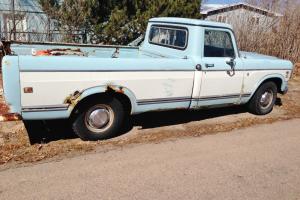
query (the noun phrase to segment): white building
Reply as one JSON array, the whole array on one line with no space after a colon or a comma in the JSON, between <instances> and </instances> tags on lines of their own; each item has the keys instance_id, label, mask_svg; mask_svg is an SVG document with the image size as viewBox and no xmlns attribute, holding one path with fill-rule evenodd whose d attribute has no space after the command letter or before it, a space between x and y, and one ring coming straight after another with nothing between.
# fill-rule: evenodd
<instances>
[{"instance_id":1,"label":"white building","mask_svg":"<svg viewBox=\"0 0 300 200\"><path fill-rule=\"evenodd\" d=\"M64 31L59 30L58 22L50 18L43 10L38 0L0 0L0 39L9 40L14 40L28 42L63 42L66 36L74 38L74 42L75 41L81 42L83 37L81 33L75 33L69 34Z\"/></svg>"},{"instance_id":2,"label":"white building","mask_svg":"<svg viewBox=\"0 0 300 200\"><path fill-rule=\"evenodd\" d=\"M240 26L251 25L258 28L262 27L265 28L270 26L274 26L278 21L282 14L278 13L259 7L251 5L250 4L241 2L242 3L226 4L203 4L200 12L202 15L203 19L208 20L229 23L235 28L239 28Z\"/></svg>"},{"instance_id":3,"label":"white building","mask_svg":"<svg viewBox=\"0 0 300 200\"><path fill-rule=\"evenodd\" d=\"M37 0L0 0L0 35L1 39L4 38L9 40L32 41L40 41L46 39L48 33L51 28L51 24L48 17L43 11Z\"/></svg>"}]
</instances>

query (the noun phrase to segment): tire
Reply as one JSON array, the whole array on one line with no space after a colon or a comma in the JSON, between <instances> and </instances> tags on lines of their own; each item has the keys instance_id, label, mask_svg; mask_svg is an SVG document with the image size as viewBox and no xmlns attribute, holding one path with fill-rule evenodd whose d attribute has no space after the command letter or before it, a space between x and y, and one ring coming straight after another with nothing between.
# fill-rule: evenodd
<instances>
[{"instance_id":1,"label":"tire","mask_svg":"<svg viewBox=\"0 0 300 200\"><path fill-rule=\"evenodd\" d=\"M82 140L87 141L94 141L112 138L119 132L123 124L125 114L123 105L118 99L114 98L108 98L106 97L98 101L93 101L86 104L82 110L78 109L78 114L76 115L72 124L72 127L74 131Z\"/></svg>"},{"instance_id":2,"label":"tire","mask_svg":"<svg viewBox=\"0 0 300 200\"><path fill-rule=\"evenodd\" d=\"M277 87L275 83L273 82L266 82L258 88L258 89L253 96L248 104L248 108L251 113L258 115L265 115L271 112L273 109L277 96Z\"/></svg>"}]
</instances>

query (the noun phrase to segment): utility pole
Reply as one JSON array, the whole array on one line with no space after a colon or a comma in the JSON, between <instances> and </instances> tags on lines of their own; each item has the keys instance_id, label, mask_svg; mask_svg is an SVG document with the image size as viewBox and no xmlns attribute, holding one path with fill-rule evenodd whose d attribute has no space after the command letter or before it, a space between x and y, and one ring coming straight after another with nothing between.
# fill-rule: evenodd
<instances>
[{"instance_id":1,"label":"utility pole","mask_svg":"<svg viewBox=\"0 0 300 200\"><path fill-rule=\"evenodd\" d=\"M52 42L51 31L51 20L49 16L47 15L46 15L48 23L47 31L48 33L48 41Z\"/></svg>"},{"instance_id":2,"label":"utility pole","mask_svg":"<svg viewBox=\"0 0 300 200\"><path fill-rule=\"evenodd\" d=\"M15 0L11 0L12 14L13 28L12 32L13 30L13 40L16 40L16 25L15 10Z\"/></svg>"}]
</instances>

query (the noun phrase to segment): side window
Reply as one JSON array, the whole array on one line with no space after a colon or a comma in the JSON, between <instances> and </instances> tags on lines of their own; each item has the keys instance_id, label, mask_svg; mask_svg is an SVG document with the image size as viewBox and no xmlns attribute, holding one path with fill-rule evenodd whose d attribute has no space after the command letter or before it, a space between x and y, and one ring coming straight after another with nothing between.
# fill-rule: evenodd
<instances>
[{"instance_id":1,"label":"side window","mask_svg":"<svg viewBox=\"0 0 300 200\"><path fill-rule=\"evenodd\" d=\"M231 38L230 33L225 31L207 30L205 30L204 47L204 57L234 57L235 55L233 46Z\"/></svg>"}]
</instances>

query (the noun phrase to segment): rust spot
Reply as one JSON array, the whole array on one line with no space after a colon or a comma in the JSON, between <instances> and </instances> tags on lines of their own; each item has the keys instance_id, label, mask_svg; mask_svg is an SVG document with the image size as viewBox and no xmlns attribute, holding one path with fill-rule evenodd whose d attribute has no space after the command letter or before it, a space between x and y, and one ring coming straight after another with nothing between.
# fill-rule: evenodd
<instances>
[{"instance_id":1,"label":"rust spot","mask_svg":"<svg viewBox=\"0 0 300 200\"><path fill-rule=\"evenodd\" d=\"M0 122L13 121L17 121L22 120L22 118L20 114L14 113L7 113L9 114L4 114L0 115Z\"/></svg>"},{"instance_id":2,"label":"rust spot","mask_svg":"<svg viewBox=\"0 0 300 200\"><path fill-rule=\"evenodd\" d=\"M65 99L64 104L71 104L69 105L74 106L79 102L80 98L79 98L82 93L83 92L75 91L74 93L70 95Z\"/></svg>"},{"instance_id":3,"label":"rust spot","mask_svg":"<svg viewBox=\"0 0 300 200\"><path fill-rule=\"evenodd\" d=\"M22 118L19 114L15 113L10 113L10 109L9 105L5 104L7 103L1 102L0 103L0 122L11 121L17 121L22 119Z\"/></svg>"},{"instance_id":4,"label":"rust spot","mask_svg":"<svg viewBox=\"0 0 300 200\"><path fill-rule=\"evenodd\" d=\"M63 49L63 48L61 49L52 49L42 50L34 51L33 54L35 56L55 56L70 55L81 56L85 56L85 54L81 51L82 50L78 48L76 49L67 48Z\"/></svg>"},{"instance_id":5,"label":"rust spot","mask_svg":"<svg viewBox=\"0 0 300 200\"><path fill-rule=\"evenodd\" d=\"M111 91L124 94L124 90L123 89L125 88L121 87L118 87L110 85L108 85L107 88L106 92L107 90L107 92Z\"/></svg>"},{"instance_id":6,"label":"rust spot","mask_svg":"<svg viewBox=\"0 0 300 200\"><path fill-rule=\"evenodd\" d=\"M4 103L1 103L0 101L0 115L6 114L9 113L9 109L10 110L8 105Z\"/></svg>"},{"instance_id":7,"label":"rust spot","mask_svg":"<svg viewBox=\"0 0 300 200\"><path fill-rule=\"evenodd\" d=\"M64 104L69 104L71 106L75 107L80 100L81 100L80 95L81 97L82 92L78 91L73 92L75 93L69 95L64 101ZM124 93L123 87L117 87L110 85L108 85L106 89L106 92L113 92L125 94Z\"/></svg>"},{"instance_id":8,"label":"rust spot","mask_svg":"<svg viewBox=\"0 0 300 200\"><path fill-rule=\"evenodd\" d=\"M6 60L4 63L6 66L10 66L12 64L10 62Z\"/></svg>"}]
</instances>

